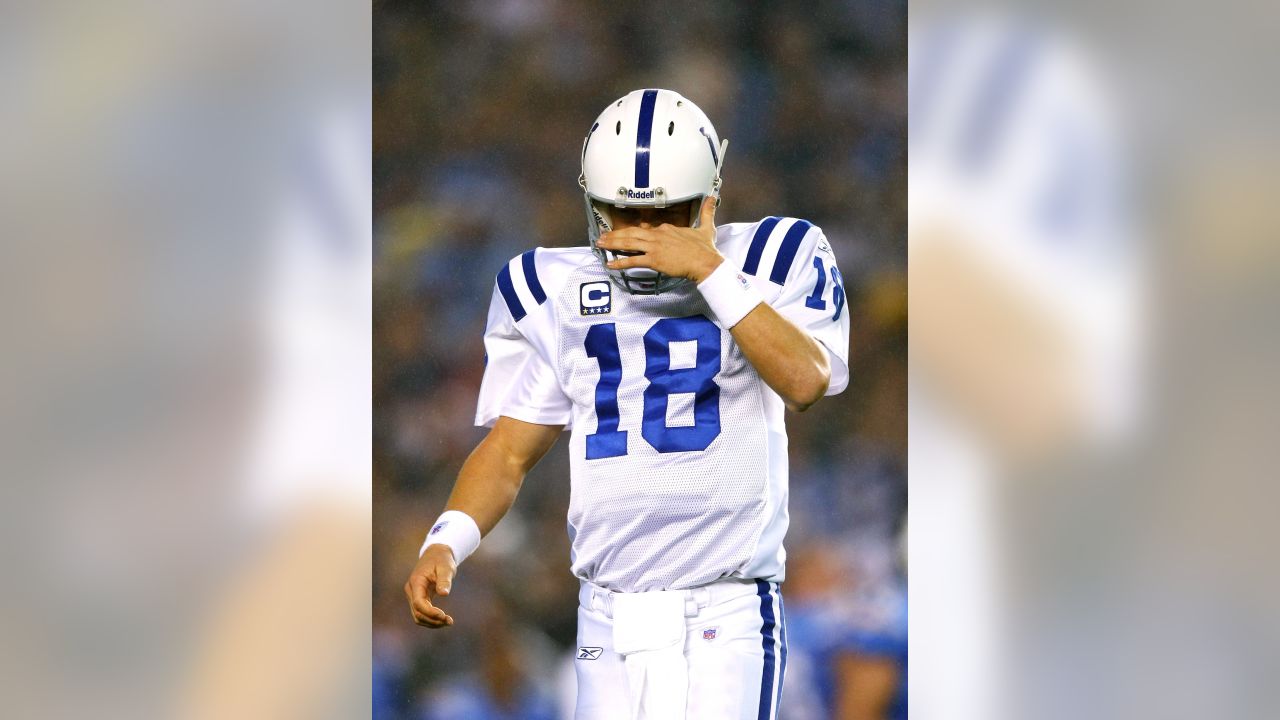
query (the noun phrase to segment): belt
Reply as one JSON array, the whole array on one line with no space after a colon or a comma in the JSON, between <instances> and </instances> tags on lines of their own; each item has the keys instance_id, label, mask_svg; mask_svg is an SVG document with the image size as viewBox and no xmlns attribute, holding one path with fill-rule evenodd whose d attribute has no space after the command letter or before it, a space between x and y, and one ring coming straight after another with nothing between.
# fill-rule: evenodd
<instances>
[{"instance_id":1,"label":"belt","mask_svg":"<svg viewBox=\"0 0 1280 720\"><path fill-rule=\"evenodd\" d=\"M685 594L685 617L697 617L704 608L744 596L757 594L756 581L733 578L727 578L694 588L666 591ZM620 593L605 588L585 580L580 580L579 602L582 607L600 612L612 620L614 597Z\"/></svg>"}]
</instances>

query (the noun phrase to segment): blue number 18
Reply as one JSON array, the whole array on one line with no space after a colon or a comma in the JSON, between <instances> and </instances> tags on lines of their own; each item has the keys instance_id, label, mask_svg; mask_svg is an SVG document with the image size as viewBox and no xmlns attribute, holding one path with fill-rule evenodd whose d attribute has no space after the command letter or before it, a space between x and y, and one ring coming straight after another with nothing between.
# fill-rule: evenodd
<instances>
[{"instance_id":1,"label":"blue number 18","mask_svg":"<svg viewBox=\"0 0 1280 720\"><path fill-rule=\"evenodd\" d=\"M720 433L719 387L714 380L721 368L721 337L719 328L703 315L658 320L643 337L646 359L645 377L650 381L644 392L642 435L651 446L663 453L705 450ZM627 432L618 430L620 421L617 396L622 374L621 358L614 322L591 326L584 341L588 356L598 360L601 374L595 392L597 431L586 437L586 456L588 460L627 455ZM669 427L666 418L671 394L689 393L694 395L694 425ZM693 340L696 344L696 361L693 367L674 369L670 367L670 343Z\"/></svg>"}]
</instances>

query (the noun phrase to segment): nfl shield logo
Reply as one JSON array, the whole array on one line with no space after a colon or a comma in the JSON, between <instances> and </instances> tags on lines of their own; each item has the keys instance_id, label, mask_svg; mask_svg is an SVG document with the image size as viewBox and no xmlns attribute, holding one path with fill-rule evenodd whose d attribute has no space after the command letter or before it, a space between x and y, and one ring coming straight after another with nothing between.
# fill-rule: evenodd
<instances>
[{"instance_id":1,"label":"nfl shield logo","mask_svg":"<svg viewBox=\"0 0 1280 720\"><path fill-rule=\"evenodd\" d=\"M703 639L709 641L715 639L717 632L717 628L709 628L703 630L702 635Z\"/></svg>"}]
</instances>

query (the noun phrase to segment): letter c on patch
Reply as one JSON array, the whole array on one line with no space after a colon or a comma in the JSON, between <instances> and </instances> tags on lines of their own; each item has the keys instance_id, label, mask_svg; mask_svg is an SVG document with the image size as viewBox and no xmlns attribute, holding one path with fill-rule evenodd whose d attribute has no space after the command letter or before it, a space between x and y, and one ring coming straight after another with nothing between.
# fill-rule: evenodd
<instances>
[{"instance_id":1,"label":"letter c on patch","mask_svg":"<svg viewBox=\"0 0 1280 720\"><path fill-rule=\"evenodd\" d=\"M580 299L581 311L583 315L591 315L608 313L611 308L611 290L608 281L596 281L584 283L580 286Z\"/></svg>"}]
</instances>

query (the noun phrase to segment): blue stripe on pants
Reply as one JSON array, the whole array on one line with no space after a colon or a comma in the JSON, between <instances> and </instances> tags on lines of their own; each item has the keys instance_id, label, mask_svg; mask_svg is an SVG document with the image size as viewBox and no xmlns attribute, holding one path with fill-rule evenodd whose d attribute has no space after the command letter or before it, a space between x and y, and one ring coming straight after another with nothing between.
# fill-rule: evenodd
<instances>
[{"instance_id":1,"label":"blue stripe on pants","mask_svg":"<svg viewBox=\"0 0 1280 720\"><path fill-rule=\"evenodd\" d=\"M778 592L779 614L780 642L780 669L778 675L776 698L776 705L780 712L781 704L781 700L785 679L788 649L785 606L784 599L779 588Z\"/></svg>"},{"instance_id":2,"label":"blue stripe on pants","mask_svg":"<svg viewBox=\"0 0 1280 720\"><path fill-rule=\"evenodd\" d=\"M776 625L770 583L756 579L757 593L761 599L762 633L762 645L764 653L764 661L761 684L758 720L770 720L771 716L772 702L774 697L775 653L776 641L774 634Z\"/></svg>"}]
</instances>

